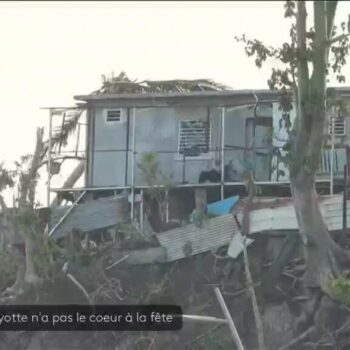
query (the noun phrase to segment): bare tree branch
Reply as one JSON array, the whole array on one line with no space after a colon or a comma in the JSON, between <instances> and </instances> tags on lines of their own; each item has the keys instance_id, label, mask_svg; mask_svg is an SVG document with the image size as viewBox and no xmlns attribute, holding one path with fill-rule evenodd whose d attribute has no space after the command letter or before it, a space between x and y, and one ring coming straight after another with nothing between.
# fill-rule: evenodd
<instances>
[{"instance_id":1,"label":"bare tree branch","mask_svg":"<svg viewBox=\"0 0 350 350\"><path fill-rule=\"evenodd\" d=\"M40 166L41 157L44 149L43 136L43 128L37 128L37 136L36 145L33 158L29 169L27 172L23 172L20 176L20 185L19 206L24 207L28 204L34 205L36 183L37 177L37 173Z\"/></svg>"},{"instance_id":2,"label":"bare tree branch","mask_svg":"<svg viewBox=\"0 0 350 350\"><path fill-rule=\"evenodd\" d=\"M350 33L346 34L342 34L333 38L328 40L327 43L329 46L335 43L343 40L344 39L345 39L350 36Z\"/></svg>"},{"instance_id":3,"label":"bare tree branch","mask_svg":"<svg viewBox=\"0 0 350 350\"><path fill-rule=\"evenodd\" d=\"M74 185L79 179L84 172L85 168L85 161L83 160L79 162L79 163L64 183L62 187L63 188L69 188L74 186ZM51 204L51 206L55 206L60 205L61 201L62 203L62 199L58 194L54 199Z\"/></svg>"},{"instance_id":4,"label":"bare tree branch","mask_svg":"<svg viewBox=\"0 0 350 350\"><path fill-rule=\"evenodd\" d=\"M6 215L8 209L4 199L2 195L0 195L0 208L5 214Z\"/></svg>"}]
</instances>

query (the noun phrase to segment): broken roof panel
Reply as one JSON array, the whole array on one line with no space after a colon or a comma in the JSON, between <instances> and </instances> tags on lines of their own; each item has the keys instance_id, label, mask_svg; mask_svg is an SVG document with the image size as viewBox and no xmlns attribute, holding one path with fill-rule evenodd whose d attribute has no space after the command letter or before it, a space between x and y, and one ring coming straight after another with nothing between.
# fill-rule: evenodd
<instances>
[{"instance_id":1,"label":"broken roof panel","mask_svg":"<svg viewBox=\"0 0 350 350\"><path fill-rule=\"evenodd\" d=\"M113 226L124 221L127 216L127 212L128 202L126 197L120 194L119 196L107 198L101 198L76 205L71 212L61 224L57 228L51 236L55 239L61 238L70 233L75 229L84 232L88 232ZM60 220L64 214L70 207L67 206L63 207L51 207L52 212L50 216L50 227L53 228Z\"/></svg>"},{"instance_id":2,"label":"broken roof panel","mask_svg":"<svg viewBox=\"0 0 350 350\"><path fill-rule=\"evenodd\" d=\"M255 208L251 211L250 218L250 233L256 233L266 231L291 230L298 230L298 225L292 199L290 198L277 198L272 200L258 199L253 204ZM342 195L336 195L334 196L319 196L320 207L325 223L330 231L338 230L342 229L342 219L343 215L342 208ZM350 223L350 201L347 201L347 222ZM238 215L238 218L241 222L242 216L241 211Z\"/></svg>"},{"instance_id":3,"label":"broken roof panel","mask_svg":"<svg viewBox=\"0 0 350 350\"><path fill-rule=\"evenodd\" d=\"M242 251L242 245L241 238L237 224L231 213L229 214L206 220L201 228L193 224L167 231L157 235L160 245L166 248L169 262L212 250L229 245L230 257L238 257ZM297 230L298 226L292 199L288 198L261 199L257 198L254 203L254 208L250 214L250 233L272 232ZM327 226L330 231L334 231L342 229L342 195L335 196L320 196L319 198L321 211ZM241 221L244 200L235 206L234 210L237 214L239 221ZM350 225L350 200L347 203L348 212L347 216L348 228ZM254 242L248 238L247 244Z\"/></svg>"},{"instance_id":4,"label":"broken roof panel","mask_svg":"<svg viewBox=\"0 0 350 350\"><path fill-rule=\"evenodd\" d=\"M230 87L210 79L196 79L150 80L139 81L129 79L125 72L121 72L117 77L112 76L110 77L102 76L102 87L90 94L86 95L80 95L73 97L78 100L89 101L97 101L115 99L148 99L165 98L188 97L201 97L205 98L212 97L226 97L234 98L252 96L252 103L256 102L258 98L261 103L265 101L272 102L269 100L279 101L280 92L273 90L235 90ZM337 90L342 97L349 96L350 92L350 87L338 88L334 88L330 87L329 89Z\"/></svg>"},{"instance_id":5,"label":"broken roof panel","mask_svg":"<svg viewBox=\"0 0 350 350\"><path fill-rule=\"evenodd\" d=\"M103 80L102 87L93 93L94 95L122 93L132 93L171 92L182 92L205 91L227 91L232 90L231 88L222 84L216 82L210 79L195 79L191 80L185 79L163 80L147 80L138 82L137 80L132 80L128 78L125 72L121 72L117 77L113 76L109 78L102 76Z\"/></svg>"},{"instance_id":6,"label":"broken roof panel","mask_svg":"<svg viewBox=\"0 0 350 350\"><path fill-rule=\"evenodd\" d=\"M238 231L237 225L232 215L231 214L204 220L202 227L198 227L194 224L189 225L164 232L157 235L160 245L166 248L167 252L168 261L175 261L186 257L190 255L194 255L223 247L229 245L235 232Z\"/></svg>"}]
</instances>

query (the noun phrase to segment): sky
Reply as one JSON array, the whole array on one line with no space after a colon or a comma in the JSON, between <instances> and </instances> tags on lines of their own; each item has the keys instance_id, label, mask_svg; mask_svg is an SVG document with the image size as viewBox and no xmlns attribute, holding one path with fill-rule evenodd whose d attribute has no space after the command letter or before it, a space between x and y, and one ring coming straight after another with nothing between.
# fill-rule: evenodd
<instances>
[{"instance_id":1,"label":"sky","mask_svg":"<svg viewBox=\"0 0 350 350\"><path fill-rule=\"evenodd\" d=\"M0 6L0 160L12 161L32 150L34 146L36 126L47 125L48 112L39 108L53 106L70 106L74 104L73 95L87 94L101 87L101 75L117 74L124 70L131 79L185 79L208 78L227 84L236 89L267 88L266 82L275 63L268 64L262 69L256 68L252 59L247 58L241 45L235 42L234 37L241 34L260 39L271 45L278 45L287 39L290 22L283 17L283 1L267 2L240 1L228 2L118 2L76 2L72 1L62 2L12 2L1 1ZM342 1L338 6L337 21L345 20L350 12L350 2ZM350 82L350 66L346 66L344 73Z\"/></svg>"}]
</instances>

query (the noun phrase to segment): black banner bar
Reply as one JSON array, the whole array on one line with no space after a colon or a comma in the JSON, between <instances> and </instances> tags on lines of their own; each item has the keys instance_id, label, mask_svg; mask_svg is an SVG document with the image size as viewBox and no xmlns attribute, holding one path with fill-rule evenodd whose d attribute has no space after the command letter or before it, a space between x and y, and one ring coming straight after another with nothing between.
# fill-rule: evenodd
<instances>
[{"instance_id":1,"label":"black banner bar","mask_svg":"<svg viewBox=\"0 0 350 350\"><path fill-rule=\"evenodd\" d=\"M180 306L170 305L65 305L0 305L0 331L169 331L180 330L182 327L182 310Z\"/></svg>"}]
</instances>

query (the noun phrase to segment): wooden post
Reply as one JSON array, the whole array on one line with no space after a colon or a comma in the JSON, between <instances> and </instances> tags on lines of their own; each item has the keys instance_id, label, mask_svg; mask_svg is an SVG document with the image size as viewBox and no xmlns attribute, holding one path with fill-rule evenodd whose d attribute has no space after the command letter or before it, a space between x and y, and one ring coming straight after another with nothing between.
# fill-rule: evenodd
<instances>
[{"instance_id":1,"label":"wooden post","mask_svg":"<svg viewBox=\"0 0 350 350\"><path fill-rule=\"evenodd\" d=\"M141 200L140 198L140 226L142 233L144 229L144 191L142 188L140 191Z\"/></svg>"},{"instance_id":2,"label":"wooden post","mask_svg":"<svg viewBox=\"0 0 350 350\"><path fill-rule=\"evenodd\" d=\"M207 189L203 187L199 188L195 188L195 202L196 210L198 214L206 214L207 210Z\"/></svg>"},{"instance_id":3,"label":"wooden post","mask_svg":"<svg viewBox=\"0 0 350 350\"><path fill-rule=\"evenodd\" d=\"M225 172L225 126L225 109L223 106L221 116L221 200L224 200L224 192Z\"/></svg>"},{"instance_id":4,"label":"wooden post","mask_svg":"<svg viewBox=\"0 0 350 350\"><path fill-rule=\"evenodd\" d=\"M135 189L135 133L136 113L136 109L134 106L133 110L132 129L132 173L131 196L131 211L130 215L132 221L134 217L134 213Z\"/></svg>"},{"instance_id":5,"label":"wooden post","mask_svg":"<svg viewBox=\"0 0 350 350\"><path fill-rule=\"evenodd\" d=\"M334 149L335 137L334 133L335 129L335 109L333 106L332 110L331 121L331 150L330 169L330 195L333 195L333 191L334 173Z\"/></svg>"},{"instance_id":6,"label":"wooden post","mask_svg":"<svg viewBox=\"0 0 350 350\"><path fill-rule=\"evenodd\" d=\"M166 200L165 207L165 220L167 224L169 221L169 191L167 188L165 194L166 199L164 200Z\"/></svg>"},{"instance_id":7,"label":"wooden post","mask_svg":"<svg viewBox=\"0 0 350 350\"><path fill-rule=\"evenodd\" d=\"M344 168L344 184L343 201L343 230L346 230L347 228L347 186L348 188L347 181L347 165L345 165Z\"/></svg>"},{"instance_id":8,"label":"wooden post","mask_svg":"<svg viewBox=\"0 0 350 350\"><path fill-rule=\"evenodd\" d=\"M186 175L186 158L185 149L183 152L183 168L182 179L182 183L185 184L186 180L185 181Z\"/></svg>"}]
</instances>

